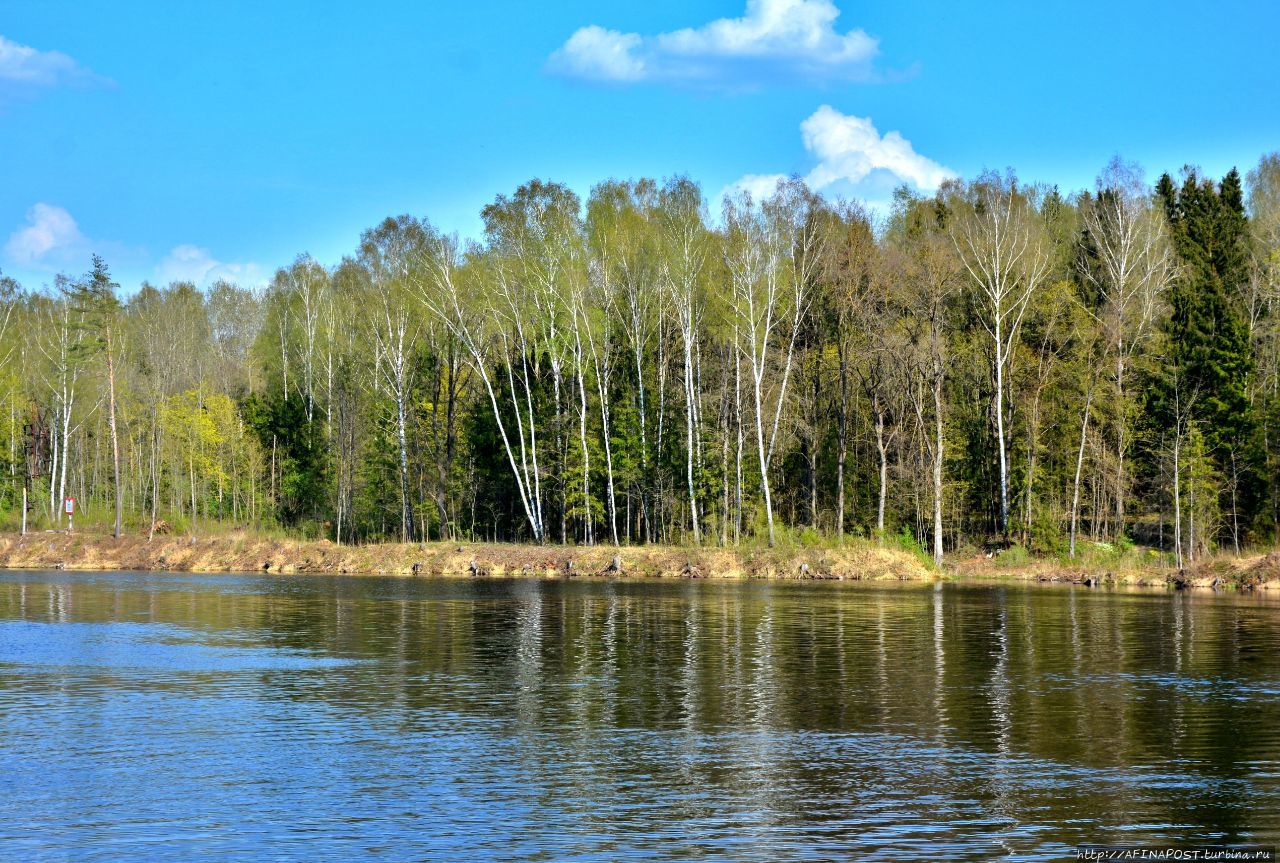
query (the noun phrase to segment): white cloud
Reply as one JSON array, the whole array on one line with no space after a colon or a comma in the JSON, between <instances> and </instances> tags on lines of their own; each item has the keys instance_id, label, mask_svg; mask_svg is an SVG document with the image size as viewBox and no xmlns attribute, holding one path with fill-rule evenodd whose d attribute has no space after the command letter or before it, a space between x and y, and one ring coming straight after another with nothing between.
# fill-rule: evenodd
<instances>
[{"instance_id":1,"label":"white cloud","mask_svg":"<svg viewBox=\"0 0 1280 863\"><path fill-rule=\"evenodd\" d=\"M739 179L722 191L720 198L722 199L726 196L733 196L741 192L747 192L753 200L759 201L772 195L776 190L779 183L788 179L786 174L748 174Z\"/></svg>"},{"instance_id":2,"label":"white cloud","mask_svg":"<svg viewBox=\"0 0 1280 863\"><path fill-rule=\"evenodd\" d=\"M871 64L878 51L878 41L858 28L841 34L834 25L840 12L831 0L748 0L744 17L714 21L702 26L649 36L606 29L595 24L579 29L551 56L551 67L565 75L603 82L673 81L707 85L739 85L787 77L823 80L856 80L870 77Z\"/></svg>"},{"instance_id":3,"label":"white cloud","mask_svg":"<svg viewBox=\"0 0 1280 863\"><path fill-rule=\"evenodd\" d=\"M66 208L47 203L36 203L26 214L25 224L11 234L3 248L6 261L17 270L25 270L30 273L78 272L88 267L91 253L97 250L111 261L132 269L145 267L149 257L143 249L126 246L121 243L88 238ZM203 288L221 278L246 286L259 286L267 282L270 274L260 265L249 262L225 262L215 259L208 249L190 244L182 244L173 248L154 268L154 275L160 282L189 281Z\"/></svg>"},{"instance_id":4,"label":"white cloud","mask_svg":"<svg viewBox=\"0 0 1280 863\"><path fill-rule=\"evenodd\" d=\"M260 265L253 263L233 263L221 262L214 258L208 249L190 244L181 244L172 249L166 257L160 261L155 270L158 280L164 283L176 281L189 281L200 287L205 287L221 279L235 282L243 286L256 286L266 282L266 272Z\"/></svg>"},{"instance_id":5,"label":"white cloud","mask_svg":"<svg viewBox=\"0 0 1280 863\"><path fill-rule=\"evenodd\" d=\"M639 81L645 77L645 64L636 54L643 40L639 35L623 33L593 25L577 30L553 57L553 62L563 71L577 77L620 82Z\"/></svg>"},{"instance_id":6,"label":"white cloud","mask_svg":"<svg viewBox=\"0 0 1280 863\"><path fill-rule=\"evenodd\" d=\"M956 173L915 152L910 142L895 130L881 136L870 119L842 114L829 106L823 105L801 125L805 148L819 159L819 163L808 176L808 183L817 190L841 181L856 183L865 179L874 171L882 170L922 190L931 191Z\"/></svg>"},{"instance_id":7,"label":"white cloud","mask_svg":"<svg viewBox=\"0 0 1280 863\"><path fill-rule=\"evenodd\" d=\"M53 86L64 82L93 80L97 76L78 64L73 58L59 51L42 51L17 43L0 35L0 83L6 83L33 86Z\"/></svg>"},{"instance_id":8,"label":"white cloud","mask_svg":"<svg viewBox=\"0 0 1280 863\"><path fill-rule=\"evenodd\" d=\"M932 192L944 181L957 175L954 171L916 152L911 143L896 130L880 135L871 119L843 114L824 104L800 125L805 149L818 161L803 180L815 191L836 191L864 198L887 198L892 187L905 183L923 192ZM772 192L782 175L749 174L727 186L721 195L747 191L757 200Z\"/></svg>"},{"instance_id":9,"label":"white cloud","mask_svg":"<svg viewBox=\"0 0 1280 863\"><path fill-rule=\"evenodd\" d=\"M39 269L55 269L72 258L87 257L90 242L80 230L75 220L65 208L45 203L37 203L26 213L26 225L16 230L9 238L5 246L5 252L8 258L21 266Z\"/></svg>"}]
</instances>

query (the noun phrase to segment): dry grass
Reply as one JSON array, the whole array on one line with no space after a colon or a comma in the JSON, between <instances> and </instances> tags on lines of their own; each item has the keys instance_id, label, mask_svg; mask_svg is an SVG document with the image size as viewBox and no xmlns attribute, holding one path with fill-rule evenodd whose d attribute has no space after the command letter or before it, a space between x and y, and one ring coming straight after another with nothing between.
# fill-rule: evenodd
<instances>
[{"instance_id":1,"label":"dry grass","mask_svg":"<svg viewBox=\"0 0 1280 863\"><path fill-rule=\"evenodd\" d=\"M1186 588L1280 589L1280 551L1256 552L1236 556L1223 552L1201 560L1179 571L1168 556L1149 549L1136 547L1123 552L1082 554L1079 560L1072 561L1049 557L1018 556L1015 564L1001 559L1008 555L979 555L954 562L952 571L957 576L976 579L1003 578L1081 584L1105 584Z\"/></svg>"},{"instance_id":2,"label":"dry grass","mask_svg":"<svg viewBox=\"0 0 1280 863\"><path fill-rule=\"evenodd\" d=\"M438 542L339 546L327 541L306 541L268 537L247 533L225 533L207 537L127 536L117 540L109 536L50 532L26 535L0 534L0 567L104 570L369 574L464 576L509 576L620 575L649 577L871 580L923 580L936 575L909 552L866 545L822 549L744 550L668 546L590 547Z\"/></svg>"},{"instance_id":3,"label":"dry grass","mask_svg":"<svg viewBox=\"0 0 1280 863\"><path fill-rule=\"evenodd\" d=\"M834 547L741 548L735 549L650 545L619 548L479 543L388 543L353 546L240 532L201 536L126 536L118 540L103 534L47 532L26 535L0 534L0 568L160 571L367 574L458 576L616 576L737 579L922 580L947 577L1206 588L1280 589L1280 551L1208 558L1178 572L1164 557L1144 548L1074 560L1022 556L1008 560L980 555L952 562L942 575L909 551L862 541Z\"/></svg>"}]
</instances>

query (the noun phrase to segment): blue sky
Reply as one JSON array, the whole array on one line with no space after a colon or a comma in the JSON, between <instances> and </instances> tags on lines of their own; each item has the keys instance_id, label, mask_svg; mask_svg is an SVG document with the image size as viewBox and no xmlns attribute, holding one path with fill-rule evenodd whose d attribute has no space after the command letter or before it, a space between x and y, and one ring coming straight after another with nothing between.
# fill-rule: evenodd
<instances>
[{"instance_id":1,"label":"blue sky","mask_svg":"<svg viewBox=\"0 0 1280 863\"><path fill-rule=\"evenodd\" d=\"M643 4L492 2L221 2L209 4L6 0L0 13L0 270L34 288L58 272L83 273L91 250L103 253L127 291L144 279L231 277L258 284L302 251L330 264L355 247L360 232L386 215L409 212L466 235L478 234L480 207L532 177L564 181L584 195L603 178L690 174L712 196L736 183L757 186L778 173L807 175L826 192L883 200L897 181L927 189L943 176L1013 166L1024 179L1084 188L1114 153L1141 162L1151 177L1191 162L1217 175L1234 165L1246 170L1280 144L1279 5L1269 2L1015 2L794 0L651 0Z\"/></svg>"}]
</instances>

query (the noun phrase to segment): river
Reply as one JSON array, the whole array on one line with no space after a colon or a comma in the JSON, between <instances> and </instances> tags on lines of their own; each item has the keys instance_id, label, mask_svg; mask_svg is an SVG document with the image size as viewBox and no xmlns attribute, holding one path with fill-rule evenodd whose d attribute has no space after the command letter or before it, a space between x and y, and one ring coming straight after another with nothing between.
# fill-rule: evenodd
<instances>
[{"instance_id":1,"label":"river","mask_svg":"<svg viewBox=\"0 0 1280 863\"><path fill-rule=\"evenodd\" d=\"M0 573L0 860L251 860L701 861L1066 859L1078 843L1280 842L1280 602L1260 595L1120 591L1025 584L891 585L762 582L438 579L15 571Z\"/></svg>"}]
</instances>

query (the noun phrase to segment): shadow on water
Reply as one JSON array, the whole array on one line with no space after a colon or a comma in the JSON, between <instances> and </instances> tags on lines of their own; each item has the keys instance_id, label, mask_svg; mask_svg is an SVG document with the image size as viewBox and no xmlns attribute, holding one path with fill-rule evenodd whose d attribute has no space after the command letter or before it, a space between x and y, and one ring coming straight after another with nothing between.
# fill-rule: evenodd
<instances>
[{"instance_id":1,"label":"shadow on water","mask_svg":"<svg viewBox=\"0 0 1280 863\"><path fill-rule=\"evenodd\" d=\"M407 579L15 572L0 575L0 761L0 856L30 859L270 859L723 860L1061 858L1081 842L1280 841L1280 605L1257 597L1135 593L993 585L874 587L836 584Z\"/></svg>"}]
</instances>

